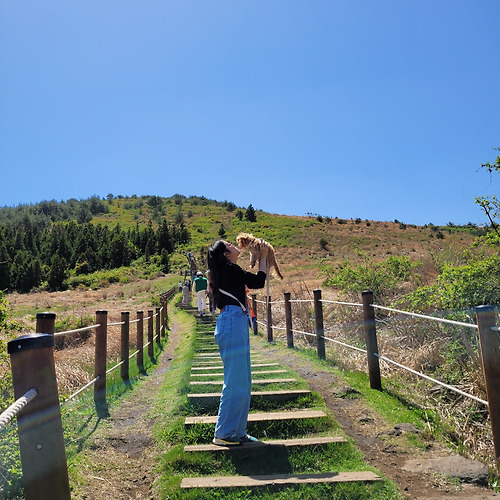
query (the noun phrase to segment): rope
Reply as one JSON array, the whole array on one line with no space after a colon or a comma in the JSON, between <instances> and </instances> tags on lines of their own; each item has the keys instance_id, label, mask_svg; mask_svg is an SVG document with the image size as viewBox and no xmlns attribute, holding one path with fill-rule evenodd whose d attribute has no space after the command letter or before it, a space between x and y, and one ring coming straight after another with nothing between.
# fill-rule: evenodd
<instances>
[{"instance_id":1,"label":"rope","mask_svg":"<svg viewBox=\"0 0 500 500\"><path fill-rule=\"evenodd\" d=\"M390 359L380 355L374 352L374 355L383 360L389 363L391 363L412 373L435 383L446 388L455 392L461 395L475 400L487 406L488 406L488 402L469 394L462 391L452 386L439 381L433 378L416 371L398 363Z\"/></svg>"},{"instance_id":2,"label":"rope","mask_svg":"<svg viewBox=\"0 0 500 500\"><path fill-rule=\"evenodd\" d=\"M25 406L35 398L38 393L36 388L31 388L22 396L6 409L0 416L0 429L6 426Z\"/></svg>"},{"instance_id":3,"label":"rope","mask_svg":"<svg viewBox=\"0 0 500 500\"><path fill-rule=\"evenodd\" d=\"M288 301L291 303L311 302L309 303L315 302L311 299L295 299L293 300Z\"/></svg>"},{"instance_id":4,"label":"rope","mask_svg":"<svg viewBox=\"0 0 500 500\"><path fill-rule=\"evenodd\" d=\"M130 324L139 322L140 320L141 319L137 319L129 321Z\"/></svg>"},{"instance_id":5,"label":"rope","mask_svg":"<svg viewBox=\"0 0 500 500\"><path fill-rule=\"evenodd\" d=\"M381 309L400 313L405 314L411 316L432 320L445 323L477 329L478 329L478 326L474 324L461 322L440 318L414 313L386 307L373 304L371 304L372 307Z\"/></svg>"},{"instance_id":6,"label":"rope","mask_svg":"<svg viewBox=\"0 0 500 500\"><path fill-rule=\"evenodd\" d=\"M341 305L354 306L359 307L363 307L363 304L359 303L351 303L347 302L335 301L321 299L321 301L319 302L326 303Z\"/></svg>"},{"instance_id":7,"label":"rope","mask_svg":"<svg viewBox=\"0 0 500 500\"><path fill-rule=\"evenodd\" d=\"M120 366L126 361L124 360L114 366L107 370L106 373L107 374L111 373L111 372Z\"/></svg>"},{"instance_id":8,"label":"rope","mask_svg":"<svg viewBox=\"0 0 500 500\"><path fill-rule=\"evenodd\" d=\"M90 326L84 327L77 329L60 332L57 332L52 335L56 336L60 336L72 333L81 332L91 330L97 327L98 327L102 326L100 324L96 324Z\"/></svg>"},{"instance_id":9,"label":"rope","mask_svg":"<svg viewBox=\"0 0 500 500\"><path fill-rule=\"evenodd\" d=\"M62 402L63 405L75 397L89 387L98 380L100 379L100 376L99 375L96 377L81 388L78 391L71 395Z\"/></svg>"},{"instance_id":10,"label":"rope","mask_svg":"<svg viewBox=\"0 0 500 500\"><path fill-rule=\"evenodd\" d=\"M323 336L322 338L341 345L358 351L364 353L366 353L366 350L359 348L355 346L350 345L337 340L326 337Z\"/></svg>"},{"instance_id":11,"label":"rope","mask_svg":"<svg viewBox=\"0 0 500 500\"><path fill-rule=\"evenodd\" d=\"M137 350L132 354L129 356L129 359L133 358L140 350L139 348L138 350Z\"/></svg>"},{"instance_id":12,"label":"rope","mask_svg":"<svg viewBox=\"0 0 500 500\"><path fill-rule=\"evenodd\" d=\"M500 332L500 327L497 326L493 326L491 327L492 331Z\"/></svg>"},{"instance_id":13,"label":"rope","mask_svg":"<svg viewBox=\"0 0 500 500\"><path fill-rule=\"evenodd\" d=\"M108 323L107 327L108 326L116 326L125 324L125 322L116 322L114 323Z\"/></svg>"}]
</instances>

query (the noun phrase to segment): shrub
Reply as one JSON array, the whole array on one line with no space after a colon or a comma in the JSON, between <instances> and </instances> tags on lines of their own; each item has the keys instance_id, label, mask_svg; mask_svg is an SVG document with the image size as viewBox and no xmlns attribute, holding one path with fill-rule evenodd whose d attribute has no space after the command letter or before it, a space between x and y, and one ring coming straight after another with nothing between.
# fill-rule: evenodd
<instances>
[{"instance_id":1,"label":"shrub","mask_svg":"<svg viewBox=\"0 0 500 500\"><path fill-rule=\"evenodd\" d=\"M365 263L354 265L347 261L336 266L325 269L326 278L323 283L325 286L337 288L345 293L360 293L365 290L371 290L375 296L380 297L392 298L400 292L403 283L410 281L418 281L420 277L414 272L420 263L410 261L406 256L390 256L385 260L381 262L375 262L371 259L365 256Z\"/></svg>"},{"instance_id":2,"label":"shrub","mask_svg":"<svg viewBox=\"0 0 500 500\"><path fill-rule=\"evenodd\" d=\"M484 304L496 305L500 304L500 288L498 284L500 280L500 256L499 254L464 265L456 266L445 264L435 283L429 286L422 287L404 297L403 301L409 304L412 309L426 310L435 309L465 309Z\"/></svg>"}]
</instances>

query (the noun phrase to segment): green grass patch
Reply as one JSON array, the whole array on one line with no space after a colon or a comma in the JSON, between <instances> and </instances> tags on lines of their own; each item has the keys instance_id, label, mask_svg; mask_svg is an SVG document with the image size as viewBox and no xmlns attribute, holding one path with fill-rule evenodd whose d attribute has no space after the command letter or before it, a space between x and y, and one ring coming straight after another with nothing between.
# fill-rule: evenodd
<instances>
[{"instance_id":1,"label":"green grass patch","mask_svg":"<svg viewBox=\"0 0 500 500\"><path fill-rule=\"evenodd\" d=\"M391 482L384 480L370 484L348 484L296 486L281 488L272 487L259 489L240 488L200 490L180 490L180 484L183 477L219 475L296 474L372 470L362 459L361 455L350 439L346 442L310 447L259 449L241 449L230 452L208 452L190 453L183 450L183 445L210 443L213 437L214 424L200 424L184 426L185 416L202 413L201 407L188 403L186 395L196 387L189 387L191 363L194 357L195 339L187 335L182 344L173 370L167 373L158 403L157 420L155 427L156 438L164 451L158 463L161 478L157 486L161 498L179 499L190 498L263 498L312 499L316 498L389 499L400 498L396 488ZM263 398L252 398L252 411L280 411L307 408L324 410L327 417L301 420L259 422L248 422L249 433L262 439L280 439L332 435L342 435L340 427L318 394L312 393L297 400L284 403L271 402ZM283 376L298 377L297 388L306 388L307 384L289 369ZM217 404L205 410L205 414L216 415ZM283 389L282 385L271 385L265 389ZM208 392L217 392L221 388L213 386ZM263 385L255 390L263 390Z\"/></svg>"}]
</instances>

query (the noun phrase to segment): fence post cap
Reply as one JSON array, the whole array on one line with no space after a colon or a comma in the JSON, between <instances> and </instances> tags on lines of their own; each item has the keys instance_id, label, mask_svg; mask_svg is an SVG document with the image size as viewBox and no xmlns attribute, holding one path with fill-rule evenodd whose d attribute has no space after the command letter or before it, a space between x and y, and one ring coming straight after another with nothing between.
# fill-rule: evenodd
<instances>
[{"instance_id":1,"label":"fence post cap","mask_svg":"<svg viewBox=\"0 0 500 500\"><path fill-rule=\"evenodd\" d=\"M494 310L495 308L494 306L490 305L479 305L481 306L476 306L475 309L476 313L483 312L489 312Z\"/></svg>"},{"instance_id":2,"label":"fence post cap","mask_svg":"<svg viewBox=\"0 0 500 500\"><path fill-rule=\"evenodd\" d=\"M52 312L40 312L36 313L36 318L39 319L54 319L56 318L56 314Z\"/></svg>"},{"instance_id":3,"label":"fence post cap","mask_svg":"<svg viewBox=\"0 0 500 500\"><path fill-rule=\"evenodd\" d=\"M30 350L30 349L52 347L54 346L54 337L52 334L38 333L21 336L8 342L8 353L11 354L18 352Z\"/></svg>"},{"instance_id":4,"label":"fence post cap","mask_svg":"<svg viewBox=\"0 0 500 500\"><path fill-rule=\"evenodd\" d=\"M124 315L128 315L131 313L128 311L122 311L121 314Z\"/></svg>"},{"instance_id":5,"label":"fence post cap","mask_svg":"<svg viewBox=\"0 0 500 500\"><path fill-rule=\"evenodd\" d=\"M362 292L362 295L372 294L374 293L370 290L366 290Z\"/></svg>"},{"instance_id":6,"label":"fence post cap","mask_svg":"<svg viewBox=\"0 0 500 500\"><path fill-rule=\"evenodd\" d=\"M95 314L106 314L109 312L106 310L100 310L95 312L97 313Z\"/></svg>"}]
</instances>

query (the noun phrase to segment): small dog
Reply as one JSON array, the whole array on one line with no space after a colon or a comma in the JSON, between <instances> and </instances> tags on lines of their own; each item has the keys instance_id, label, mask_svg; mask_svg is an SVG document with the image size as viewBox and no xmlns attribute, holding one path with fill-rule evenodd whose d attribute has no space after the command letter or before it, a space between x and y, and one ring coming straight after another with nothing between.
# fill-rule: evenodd
<instances>
[{"instance_id":1,"label":"small dog","mask_svg":"<svg viewBox=\"0 0 500 500\"><path fill-rule=\"evenodd\" d=\"M245 233L241 233L236 237L239 248L247 248L250 252L250 267L253 268L259 256L260 252L260 241L251 234ZM273 266L279 278L284 279L278 267L276 260L273 246L266 242L269 248L267 258L267 262L269 267L269 271Z\"/></svg>"}]
</instances>

